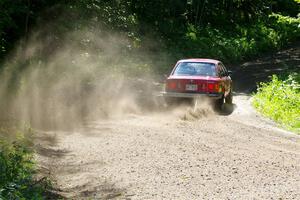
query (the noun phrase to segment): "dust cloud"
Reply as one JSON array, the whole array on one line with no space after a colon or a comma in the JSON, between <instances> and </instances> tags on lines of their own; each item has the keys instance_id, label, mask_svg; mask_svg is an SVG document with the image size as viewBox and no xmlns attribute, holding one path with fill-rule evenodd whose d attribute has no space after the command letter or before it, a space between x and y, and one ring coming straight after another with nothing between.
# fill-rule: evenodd
<instances>
[{"instance_id":1,"label":"dust cloud","mask_svg":"<svg viewBox=\"0 0 300 200\"><path fill-rule=\"evenodd\" d=\"M1 72L0 99L1 119L10 119L28 123L36 128L70 128L82 124L85 120L121 116L125 113L140 113L153 108L157 104L153 92L161 86L155 81L154 74L149 65L150 61L146 54L130 54L130 41L124 36L100 29L74 31L59 37L47 30L37 31L25 42L21 43L19 48L7 60Z\"/></svg>"},{"instance_id":2,"label":"dust cloud","mask_svg":"<svg viewBox=\"0 0 300 200\"><path fill-rule=\"evenodd\" d=\"M72 129L82 125L87 121L120 117L129 114L143 114L163 111L165 115L173 115L181 120L190 121L213 115L213 111L207 101L199 100L196 106L187 105L174 107L166 110L166 105L162 98L156 96L163 88L163 71L159 67L172 69L172 60L167 53L162 50L154 39L147 38L147 42L151 45L152 51L132 47L133 43L126 35L106 30L96 26L92 29L85 28L61 34L54 31L55 23L48 25L41 30L35 30L26 41L21 41L18 47L9 57L1 68L0 75L1 82L0 87L0 121L14 121L27 124L36 129Z\"/></svg>"},{"instance_id":3,"label":"dust cloud","mask_svg":"<svg viewBox=\"0 0 300 200\"><path fill-rule=\"evenodd\" d=\"M199 120L203 118L211 117L216 115L214 108L213 102L208 99L203 97L199 98L201 97L197 98L192 101L185 102L174 107L170 109L172 115L174 115L181 120L186 121L195 121Z\"/></svg>"}]
</instances>

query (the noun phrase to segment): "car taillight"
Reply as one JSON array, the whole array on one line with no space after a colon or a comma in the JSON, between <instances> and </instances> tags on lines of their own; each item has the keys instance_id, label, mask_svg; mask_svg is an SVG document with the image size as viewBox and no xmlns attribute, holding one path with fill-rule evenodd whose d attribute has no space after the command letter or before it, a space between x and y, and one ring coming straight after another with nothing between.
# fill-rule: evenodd
<instances>
[{"instance_id":1,"label":"car taillight","mask_svg":"<svg viewBox=\"0 0 300 200\"><path fill-rule=\"evenodd\" d=\"M213 92L214 91L215 83L208 83L208 88L209 92Z\"/></svg>"},{"instance_id":2,"label":"car taillight","mask_svg":"<svg viewBox=\"0 0 300 200\"><path fill-rule=\"evenodd\" d=\"M211 92L218 92L219 93L223 91L223 88L221 84L217 83L208 83L208 91Z\"/></svg>"},{"instance_id":3,"label":"car taillight","mask_svg":"<svg viewBox=\"0 0 300 200\"><path fill-rule=\"evenodd\" d=\"M177 88L177 85L175 81L168 81L167 84L167 89L169 89L173 90Z\"/></svg>"}]
</instances>

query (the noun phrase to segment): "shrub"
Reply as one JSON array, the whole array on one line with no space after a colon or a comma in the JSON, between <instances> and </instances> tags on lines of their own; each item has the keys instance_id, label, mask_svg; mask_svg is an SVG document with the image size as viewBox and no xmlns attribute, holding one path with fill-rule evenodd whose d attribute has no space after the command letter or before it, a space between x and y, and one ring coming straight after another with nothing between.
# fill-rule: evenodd
<instances>
[{"instance_id":1,"label":"shrub","mask_svg":"<svg viewBox=\"0 0 300 200\"><path fill-rule=\"evenodd\" d=\"M32 130L28 129L29 134L24 135L22 132L18 132L16 138L12 140L5 136L7 132L5 132L12 129L6 128L1 127L0 131L0 199L43 199L42 195L43 191L43 187L39 184L34 181L35 167L35 163L33 162L33 158L32 139L29 135L30 135Z\"/></svg>"},{"instance_id":2,"label":"shrub","mask_svg":"<svg viewBox=\"0 0 300 200\"><path fill-rule=\"evenodd\" d=\"M270 14L269 20L270 28L277 32L277 34L279 37L274 39L278 42L279 46L280 47L289 42L300 38L300 18L294 18L286 16L283 16L279 14L272 14L271 16ZM273 38L272 36L271 39Z\"/></svg>"},{"instance_id":3,"label":"shrub","mask_svg":"<svg viewBox=\"0 0 300 200\"><path fill-rule=\"evenodd\" d=\"M265 20L258 21L257 23L248 25L236 25L230 29L214 27L209 25L205 27L196 27L191 24L187 24L186 32L182 37L172 38L173 43L170 46L170 52L180 52L175 54L180 55L177 57L210 57L219 59L225 62L236 62L254 57L255 56L262 52L266 52L272 50L278 50L288 43L300 38L300 18L296 18L285 16L278 14L272 14Z\"/></svg>"},{"instance_id":4,"label":"shrub","mask_svg":"<svg viewBox=\"0 0 300 200\"><path fill-rule=\"evenodd\" d=\"M266 116L271 118L285 127L298 133L300 133L300 87L299 83L300 78L299 74L295 73L288 76L287 80L281 80L275 75L273 75L271 82L266 83L262 83L259 85L258 92L254 96L253 104L255 108Z\"/></svg>"}]
</instances>

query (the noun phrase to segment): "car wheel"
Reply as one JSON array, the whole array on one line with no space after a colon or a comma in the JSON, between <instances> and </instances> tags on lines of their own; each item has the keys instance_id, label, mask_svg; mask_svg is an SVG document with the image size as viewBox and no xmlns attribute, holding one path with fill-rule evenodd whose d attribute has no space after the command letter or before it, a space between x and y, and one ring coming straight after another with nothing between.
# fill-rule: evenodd
<instances>
[{"instance_id":1,"label":"car wheel","mask_svg":"<svg viewBox=\"0 0 300 200\"><path fill-rule=\"evenodd\" d=\"M232 104L233 100L232 90L231 92L230 90L230 92L225 99L225 103L230 104Z\"/></svg>"},{"instance_id":2,"label":"car wheel","mask_svg":"<svg viewBox=\"0 0 300 200\"><path fill-rule=\"evenodd\" d=\"M216 100L215 102L215 106L216 110L222 110L222 109L224 102L224 96L221 98Z\"/></svg>"}]
</instances>

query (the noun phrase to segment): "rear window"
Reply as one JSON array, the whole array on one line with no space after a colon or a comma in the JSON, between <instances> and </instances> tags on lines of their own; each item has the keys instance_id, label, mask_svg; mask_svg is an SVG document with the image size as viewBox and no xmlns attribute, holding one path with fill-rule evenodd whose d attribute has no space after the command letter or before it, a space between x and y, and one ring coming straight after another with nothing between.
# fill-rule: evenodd
<instances>
[{"instance_id":1,"label":"rear window","mask_svg":"<svg viewBox=\"0 0 300 200\"><path fill-rule=\"evenodd\" d=\"M199 62L180 62L177 66L173 74L176 75L182 75L199 76L216 76L215 64L211 63Z\"/></svg>"}]
</instances>

